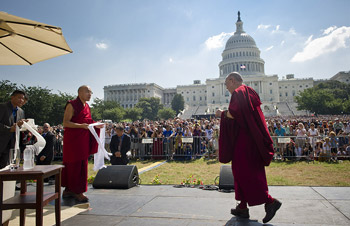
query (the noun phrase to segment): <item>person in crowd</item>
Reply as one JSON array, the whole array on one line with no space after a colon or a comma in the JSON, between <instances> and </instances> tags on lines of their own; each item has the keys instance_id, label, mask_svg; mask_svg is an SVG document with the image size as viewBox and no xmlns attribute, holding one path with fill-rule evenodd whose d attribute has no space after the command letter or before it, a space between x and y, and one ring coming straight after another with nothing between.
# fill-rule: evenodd
<instances>
[{"instance_id":1,"label":"person in crowd","mask_svg":"<svg viewBox=\"0 0 350 226\"><path fill-rule=\"evenodd\" d=\"M152 135L153 141L152 158L153 159L162 159L164 158L163 151L163 131L161 126L158 126L158 128L155 128L154 132Z\"/></svg>"},{"instance_id":2,"label":"person in crowd","mask_svg":"<svg viewBox=\"0 0 350 226\"><path fill-rule=\"evenodd\" d=\"M169 123L167 126L166 124L166 129L167 130L163 131L163 137L164 137L163 141L165 153L169 156L172 156L173 152L173 140L174 134L172 129Z\"/></svg>"},{"instance_id":3,"label":"person in crowd","mask_svg":"<svg viewBox=\"0 0 350 226\"><path fill-rule=\"evenodd\" d=\"M213 157L218 160L219 152L219 127L218 125L214 125L214 127L212 128L214 128L212 140L213 153Z\"/></svg>"},{"instance_id":4,"label":"person in crowd","mask_svg":"<svg viewBox=\"0 0 350 226\"><path fill-rule=\"evenodd\" d=\"M190 126L185 126L184 133L184 137L192 137L192 132L190 128Z\"/></svg>"},{"instance_id":5,"label":"person in crowd","mask_svg":"<svg viewBox=\"0 0 350 226\"><path fill-rule=\"evenodd\" d=\"M243 80L240 74L236 72L232 72L226 77L225 82L226 87L232 96L229 105L229 109L225 111L219 109L215 112L217 117L221 117L220 132L220 137L219 158L220 162L225 163L232 161L231 165L234 178L235 198L240 201L236 208L231 209L231 214L240 217L249 218L249 210L247 205L252 206L265 204L265 210L266 214L263 219L263 223L269 222L275 215L278 209L281 207L282 203L269 194L266 178L265 167L269 165L274 154L272 140L270 136L266 125L265 118L260 107L261 103L259 96L253 89L243 84Z\"/></svg>"},{"instance_id":6,"label":"person in crowd","mask_svg":"<svg viewBox=\"0 0 350 226\"><path fill-rule=\"evenodd\" d=\"M42 135L44 138L46 142L46 144L45 146L39 154L37 155L36 160L36 164L39 165L51 165L54 155L54 149L55 139L56 139L54 134L51 132L51 128L49 123L44 123L43 128Z\"/></svg>"},{"instance_id":7,"label":"person in crowd","mask_svg":"<svg viewBox=\"0 0 350 226\"><path fill-rule=\"evenodd\" d=\"M316 143L316 139L317 140L319 135L318 131L315 127L315 124L313 123L310 124L310 129L308 130L307 135L309 137L309 141L311 145L312 148L315 148Z\"/></svg>"},{"instance_id":8,"label":"person in crowd","mask_svg":"<svg viewBox=\"0 0 350 226\"><path fill-rule=\"evenodd\" d=\"M127 165L129 161L128 159L127 152L130 150L131 146L131 139L129 135L125 133L124 132L124 127L121 125L117 125L115 128L116 134L117 135L113 136L111 140L110 147L112 155L110 161L112 165Z\"/></svg>"},{"instance_id":9,"label":"person in crowd","mask_svg":"<svg viewBox=\"0 0 350 226\"><path fill-rule=\"evenodd\" d=\"M21 107L27 102L28 98L25 92L20 90L15 90L11 95L10 102L0 104L0 170L10 164L10 150L14 148L16 136L15 135L16 129L16 125L20 128L23 124L25 117L24 112Z\"/></svg>"},{"instance_id":10,"label":"person in crowd","mask_svg":"<svg viewBox=\"0 0 350 226\"><path fill-rule=\"evenodd\" d=\"M344 124L341 122L340 122L339 118L336 118L335 121L334 125L333 123L334 131L337 135L338 134L340 130L344 130Z\"/></svg>"},{"instance_id":11,"label":"person in crowd","mask_svg":"<svg viewBox=\"0 0 350 226\"><path fill-rule=\"evenodd\" d=\"M175 134L175 154L174 158L177 159L183 159L184 155L183 157L183 141L182 143L183 132L182 132L180 127L178 127Z\"/></svg>"},{"instance_id":12,"label":"person in crowd","mask_svg":"<svg viewBox=\"0 0 350 226\"><path fill-rule=\"evenodd\" d=\"M61 160L62 160L63 156L62 151L63 153L63 137L61 133L62 132L57 132L57 129L56 131L56 135L55 133L56 140L55 138L54 153L55 153L54 156L54 161L56 157L58 159Z\"/></svg>"},{"instance_id":13,"label":"person in crowd","mask_svg":"<svg viewBox=\"0 0 350 226\"><path fill-rule=\"evenodd\" d=\"M314 153L314 158L315 160L319 160L319 157L322 152L323 148L323 144L321 140L317 140L316 143Z\"/></svg>"},{"instance_id":14,"label":"person in crowd","mask_svg":"<svg viewBox=\"0 0 350 226\"><path fill-rule=\"evenodd\" d=\"M350 135L350 122L347 122L345 127L344 130L344 134L346 135Z\"/></svg>"},{"instance_id":15,"label":"person in crowd","mask_svg":"<svg viewBox=\"0 0 350 226\"><path fill-rule=\"evenodd\" d=\"M314 160L313 156L314 154L314 150L310 143L308 142L306 142L304 147L303 148L302 152L302 156L305 156L305 159L308 160Z\"/></svg>"},{"instance_id":16,"label":"person in crowd","mask_svg":"<svg viewBox=\"0 0 350 226\"><path fill-rule=\"evenodd\" d=\"M347 159L350 159L350 144L347 144L346 149L345 147L346 156L347 154Z\"/></svg>"},{"instance_id":17,"label":"person in crowd","mask_svg":"<svg viewBox=\"0 0 350 226\"><path fill-rule=\"evenodd\" d=\"M202 132L200 128L200 125L197 123L195 123L194 128L192 132L193 138L193 147L192 149L194 153L192 154L198 155L200 154L201 144L201 132Z\"/></svg>"},{"instance_id":18,"label":"person in crowd","mask_svg":"<svg viewBox=\"0 0 350 226\"><path fill-rule=\"evenodd\" d=\"M146 128L147 137L152 137L153 131L149 125L147 125Z\"/></svg>"},{"instance_id":19,"label":"person in crowd","mask_svg":"<svg viewBox=\"0 0 350 226\"><path fill-rule=\"evenodd\" d=\"M127 132L131 139L131 158L134 159L136 155L136 150L138 147L138 136L139 138L138 130L138 125L136 125L133 123L131 123L130 127L128 131L129 132Z\"/></svg>"},{"instance_id":20,"label":"person in crowd","mask_svg":"<svg viewBox=\"0 0 350 226\"><path fill-rule=\"evenodd\" d=\"M52 160L53 162L54 154L54 148L56 137L51 131L51 128L49 123L44 123L43 127L43 130L41 134L44 138L46 142L46 145L36 157L36 164L39 165L51 165ZM53 184L54 176L50 176L52 177L46 178L45 177L44 182L49 182L49 184Z\"/></svg>"},{"instance_id":21,"label":"person in crowd","mask_svg":"<svg viewBox=\"0 0 350 226\"><path fill-rule=\"evenodd\" d=\"M338 146L338 138L337 140L336 135L334 131L332 131L328 134L330 135L329 140L330 138L331 150L331 160L335 161L337 160Z\"/></svg>"},{"instance_id":22,"label":"person in crowd","mask_svg":"<svg viewBox=\"0 0 350 226\"><path fill-rule=\"evenodd\" d=\"M149 157L146 157L150 155L150 150L149 152L150 147L149 146L151 145L143 143L142 141L143 139L148 137L147 133L146 132L146 128L141 128L141 132L140 137L141 141L140 150L140 159L143 160L144 160Z\"/></svg>"},{"instance_id":23,"label":"person in crowd","mask_svg":"<svg viewBox=\"0 0 350 226\"><path fill-rule=\"evenodd\" d=\"M323 137L326 136L324 129L325 128L321 125L319 125L318 130L319 136Z\"/></svg>"},{"instance_id":24,"label":"person in crowd","mask_svg":"<svg viewBox=\"0 0 350 226\"><path fill-rule=\"evenodd\" d=\"M283 127L285 130L286 136L290 136L291 135L290 126L288 122L288 120L284 122L283 123Z\"/></svg>"},{"instance_id":25,"label":"person in crowd","mask_svg":"<svg viewBox=\"0 0 350 226\"><path fill-rule=\"evenodd\" d=\"M73 197L80 202L87 202L89 198L83 194L87 191L88 161L89 155L96 153L98 148L98 144L89 130L89 124L94 123L91 117L90 107L87 102L91 99L92 92L89 86L84 85L79 87L78 92L78 96L76 99L68 101L65 108L63 123L64 128L63 147L63 165L65 166L62 171L62 185L65 189L62 195L63 198ZM101 126L96 126L99 134L99 128L101 128L105 125L99 125Z\"/></svg>"},{"instance_id":26,"label":"person in crowd","mask_svg":"<svg viewBox=\"0 0 350 226\"><path fill-rule=\"evenodd\" d=\"M293 140L291 139L289 143L286 144L286 151L284 156L284 160L291 160L295 159L295 144Z\"/></svg>"},{"instance_id":27,"label":"person in crowd","mask_svg":"<svg viewBox=\"0 0 350 226\"><path fill-rule=\"evenodd\" d=\"M286 136L286 133L284 128L282 127L280 122L277 122L276 124L276 128L274 132L275 136L281 137ZM280 155L280 159L283 160L285 145L286 144L282 142L278 142L278 138L277 140L277 149Z\"/></svg>"},{"instance_id":28,"label":"person in crowd","mask_svg":"<svg viewBox=\"0 0 350 226\"><path fill-rule=\"evenodd\" d=\"M328 134L333 131L334 131L334 123L331 121L329 121L328 124Z\"/></svg>"},{"instance_id":29,"label":"person in crowd","mask_svg":"<svg viewBox=\"0 0 350 226\"><path fill-rule=\"evenodd\" d=\"M112 129L109 125L107 128L106 126L105 137L105 150L108 152L110 152L110 144L112 136Z\"/></svg>"},{"instance_id":30,"label":"person in crowd","mask_svg":"<svg viewBox=\"0 0 350 226\"><path fill-rule=\"evenodd\" d=\"M34 136L33 135L30 131L26 130L25 132L24 130L22 134L21 132L21 138L22 142L21 147L22 145L22 152L25 149L26 145L33 145L36 141L36 137Z\"/></svg>"},{"instance_id":31,"label":"person in crowd","mask_svg":"<svg viewBox=\"0 0 350 226\"><path fill-rule=\"evenodd\" d=\"M329 137L325 137L325 140L323 144L323 151L324 152L320 153L319 161L329 161L329 160L331 157L331 145Z\"/></svg>"},{"instance_id":32,"label":"person in crowd","mask_svg":"<svg viewBox=\"0 0 350 226\"><path fill-rule=\"evenodd\" d=\"M302 123L298 123L298 128L295 133L296 137L296 147L297 145L296 152L297 159L298 161L301 157L302 151L305 145L307 133L304 127L304 124Z\"/></svg>"}]
</instances>

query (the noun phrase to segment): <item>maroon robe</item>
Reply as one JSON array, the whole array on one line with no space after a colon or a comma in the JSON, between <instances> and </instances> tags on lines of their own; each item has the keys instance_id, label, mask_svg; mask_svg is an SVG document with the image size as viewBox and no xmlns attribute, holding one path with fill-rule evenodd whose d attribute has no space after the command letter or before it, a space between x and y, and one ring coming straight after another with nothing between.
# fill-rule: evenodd
<instances>
[{"instance_id":1,"label":"maroon robe","mask_svg":"<svg viewBox=\"0 0 350 226\"><path fill-rule=\"evenodd\" d=\"M70 128L64 127L63 148L63 165L66 165L62 172L62 186L66 188L69 191L79 194L87 191L87 175L88 159L90 155L96 153L98 148L98 144L93 136L89 130L80 128ZM85 107L80 99L76 98L75 100L67 101L72 105L74 110L74 114L72 118L71 117L71 122L82 124L85 123L90 124L95 122L91 119L91 114L89 106L86 102Z\"/></svg>"},{"instance_id":2,"label":"maroon robe","mask_svg":"<svg viewBox=\"0 0 350 226\"><path fill-rule=\"evenodd\" d=\"M247 202L250 206L259 205L267 202L271 197L268 193L268 188L266 178L265 167L270 164L274 152L272 144L272 140L268 132L265 119L260 107L261 103L258 94L251 88L243 84L235 90L232 95L228 110L235 119L228 119L222 113L221 118L219 144L219 158L220 162L225 163L232 161L232 170L234 177L235 195L237 200Z\"/></svg>"}]
</instances>

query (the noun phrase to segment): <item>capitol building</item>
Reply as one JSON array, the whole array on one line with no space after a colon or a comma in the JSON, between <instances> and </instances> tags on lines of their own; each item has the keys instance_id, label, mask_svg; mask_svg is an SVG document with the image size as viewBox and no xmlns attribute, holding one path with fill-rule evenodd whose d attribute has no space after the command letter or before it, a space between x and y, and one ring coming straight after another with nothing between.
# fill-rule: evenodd
<instances>
[{"instance_id":1,"label":"capitol building","mask_svg":"<svg viewBox=\"0 0 350 226\"><path fill-rule=\"evenodd\" d=\"M227 109L230 98L230 94L226 89L224 82L227 75L231 72L237 71L242 75L244 84L253 88L259 95L262 103L261 107L265 115L269 116L280 115L291 115L306 114L307 112L297 111L297 105L294 101L294 97L306 89L314 86L316 82L312 78L296 79L293 74L288 74L284 79L279 79L277 75L266 75L264 69L265 62L260 56L260 51L252 37L244 31L243 24L238 11L238 18L236 24L236 31L228 40L222 54L222 59L219 65L219 77L207 79L203 85L200 80L196 80L190 85L182 85L175 88L163 88L154 83L108 85L104 87L104 101L115 101L125 108L131 108L135 106L140 98L147 97L147 98L154 97L159 98L165 107L171 107L171 102L175 94L180 94L184 97L185 105L185 110L181 113L180 117L184 118L201 117L215 114L216 109ZM344 82L349 83L350 72L340 72L331 78Z\"/></svg>"}]
</instances>

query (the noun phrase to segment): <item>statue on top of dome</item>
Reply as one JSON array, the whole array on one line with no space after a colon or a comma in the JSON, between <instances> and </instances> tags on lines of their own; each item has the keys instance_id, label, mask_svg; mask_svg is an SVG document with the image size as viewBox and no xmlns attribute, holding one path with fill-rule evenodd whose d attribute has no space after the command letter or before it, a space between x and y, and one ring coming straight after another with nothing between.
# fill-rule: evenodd
<instances>
[{"instance_id":1,"label":"statue on top of dome","mask_svg":"<svg viewBox=\"0 0 350 226\"><path fill-rule=\"evenodd\" d=\"M236 21L241 21L240 15L240 11L238 11L238 20Z\"/></svg>"}]
</instances>

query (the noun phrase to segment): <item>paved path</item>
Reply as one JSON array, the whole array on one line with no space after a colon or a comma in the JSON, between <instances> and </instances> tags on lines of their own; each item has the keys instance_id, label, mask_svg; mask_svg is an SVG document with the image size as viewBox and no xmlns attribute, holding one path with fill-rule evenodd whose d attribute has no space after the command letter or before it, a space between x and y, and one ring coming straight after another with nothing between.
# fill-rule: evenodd
<instances>
[{"instance_id":1,"label":"paved path","mask_svg":"<svg viewBox=\"0 0 350 226\"><path fill-rule=\"evenodd\" d=\"M143 185L127 189L120 189L110 190L89 188L87 194L90 199L90 206L83 205L82 208L63 206L62 226L94 226L99 225L107 226L111 225L126 226L155 226L159 225L174 226L182 225L195 226L199 225L256 226L262 225L262 219L265 214L263 205L250 208L251 220L238 219L229 214L231 208L235 206L234 193L226 193L215 191L202 190L197 188L176 188L166 185L154 186ZM300 226L329 226L350 225L350 187L307 187L285 186L270 186L270 193L284 203L275 218L265 225ZM54 214L50 205L45 209L44 225L52 225L54 221ZM27 225L33 225L35 214L28 212ZM18 225L18 218L11 221L9 225ZM66 199L62 205L70 205Z\"/></svg>"},{"instance_id":2,"label":"paved path","mask_svg":"<svg viewBox=\"0 0 350 226\"><path fill-rule=\"evenodd\" d=\"M210 191L193 188L175 188L172 186L141 186L125 190L104 190L90 189L88 193L91 209L63 222L63 225L69 225L76 226L81 225L85 226L92 225L97 225L101 222L106 225L184 225L262 225L261 220L265 214L263 206L259 206L250 208L250 213L252 220L240 220L230 215L230 208L235 207L234 193L224 193L216 191ZM272 225L350 225L350 187L302 187L270 186L270 191L273 196L281 200L283 204L276 216L269 224Z\"/></svg>"}]
</instances>

